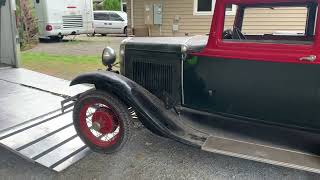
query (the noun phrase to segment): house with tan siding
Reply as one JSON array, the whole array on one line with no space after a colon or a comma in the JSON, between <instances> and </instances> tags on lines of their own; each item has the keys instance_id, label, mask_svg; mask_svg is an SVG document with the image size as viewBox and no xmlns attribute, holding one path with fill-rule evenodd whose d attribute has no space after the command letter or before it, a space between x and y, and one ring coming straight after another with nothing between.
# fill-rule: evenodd
<instances>
[{"instance_id":1,"label":"house with tan siding","mask_svg":"<svg viewBox=\"0 0 320 180\"><path fill-rule=\"evenodd\" d=\"M127 0L127 10L129 23L128 25L130 33L136 36L188 36L205 34L209 34L215 4L215 0ZM245 14L245 21L243 25L243 32L247 34L256 33L256 34L265 33L290 32L304 32L307 14L307 8L278 8L274 9L262 8L257 9L250 9ZM146 24L147 15L146 10L151 7L151 11L154 4L162 6L162 24L150 25ZM236 5L231 5L226 8L226 27L232 27L237 7Z\"/></svg>"}]
</instances>

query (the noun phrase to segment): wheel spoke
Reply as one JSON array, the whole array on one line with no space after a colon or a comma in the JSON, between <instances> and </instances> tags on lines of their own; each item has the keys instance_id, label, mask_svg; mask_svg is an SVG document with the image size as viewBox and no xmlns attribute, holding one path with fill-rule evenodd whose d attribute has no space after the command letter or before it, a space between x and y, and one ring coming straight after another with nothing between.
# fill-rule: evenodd
<instances>
[{"instance_id":1,"label":"wheel spoke","mask_svg":"<svg viewBox=\"0 0 320 180\"><path fill-rule=\"evenodd\" d=\"M86 124L88 129L89 129L90 136L100 143L109 143L115 141L120 135L119 136L120 129L120 125L118 117L110 107L109 105L101 103L93 103L92 101L92 104L88 106L84 114L85 114L83 120ZM94 128L94 123L99 123L99 129ZM134 115L134 113L131 114Z\"/></svg>"}]
</instances>

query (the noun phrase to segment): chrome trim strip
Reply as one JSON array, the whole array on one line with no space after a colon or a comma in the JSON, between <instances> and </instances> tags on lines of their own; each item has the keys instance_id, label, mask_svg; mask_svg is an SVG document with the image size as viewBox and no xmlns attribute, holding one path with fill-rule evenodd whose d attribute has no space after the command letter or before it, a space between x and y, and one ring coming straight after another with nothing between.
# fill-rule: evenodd
<instances>
[{"instance_id":1,"label":"chrome trim strip","mask_svg":"<svg viewBox=\"0 0 320 180\"><path fill-rule=\"evenodd\" d=\"M182 105L186 104L185 103L184 90L184 60L182 60L181 67L181 92L182 90L181 95Z\"/></svg>"}]
</instances>

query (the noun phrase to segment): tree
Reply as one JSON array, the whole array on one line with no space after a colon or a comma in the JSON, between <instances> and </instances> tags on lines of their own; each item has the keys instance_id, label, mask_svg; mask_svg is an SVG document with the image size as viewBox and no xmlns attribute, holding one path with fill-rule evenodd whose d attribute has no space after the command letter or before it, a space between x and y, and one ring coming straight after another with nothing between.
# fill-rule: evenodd
<instances>
[{"instance_id":1,"label":"tree","mask_svg":"<svg viewBox=\"0 0 320 180\"><path fill-rule=\"evenodd\" d=\"M32 1L30 0L16 0L17 8L16 14L17 16L17 24L19 31L20 40L20 44L22 49L27 48L31 45L37 43L38 39L38 28L36 19L34 14L35 14L34 10L32 7Z\"/></svg>"},{"instance_id":2,"label":"tree","mask_svg":"<svg viewBox=\"0 0 320 180\"><path fill-rule=\"evenodd\" d=\"M103 2L103 6L105 10L107 10L120 11L121 9L121 4L120 0L104 0Z\"/></svg>"}]
</instances>

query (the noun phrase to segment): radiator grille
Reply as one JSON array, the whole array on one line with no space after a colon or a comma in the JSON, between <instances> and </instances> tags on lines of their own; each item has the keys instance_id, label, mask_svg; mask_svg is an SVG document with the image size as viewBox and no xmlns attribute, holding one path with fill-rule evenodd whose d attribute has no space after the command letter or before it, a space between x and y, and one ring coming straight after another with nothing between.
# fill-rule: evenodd
<instances>
[{"instance_id":1,"label":"radiator grille","mask_svg":"<svg viewBox=\"0 0 320 180\"><path fill-rule=\"evenodd\" d=\"M125 76L139 84L153 94L162 99L165 94L169 94L177 103L181 103L181 55L177 53L166 53L154 51L141 50L133 49L126 49L126 53L124 65L124 71Z\"/></svg>"},{"instance_id":2,"label":"radiator grille","mask_svg":"<svg viewBox=\"0 0 320 180\"><path fill-rule=\"evenodd\" d=\"M159 95L164 91L170 94L172 94L173 90L173 78L174 70L172 65L168 64L157 64L148 62L135 61L132 65L132 79L139 84L143 86L152 93Z\"/></svg>"},{"instance_id":3,"label":"radiator grille","mask_svg":"<svg viewBox=\"0 0 320 180\"><path fill-rule=\"evenodd\" d=\"M72 28L82 28L83 26L83 19L82 15L67 15L69 16L65 16L61 17L63 18L63 28L67 29Z\"/></svg>"}]
</instances>

